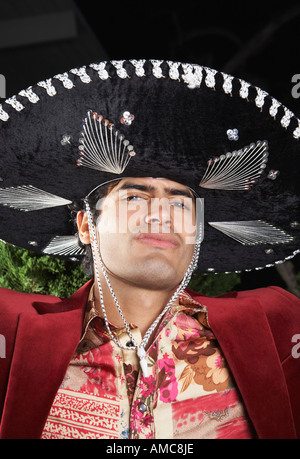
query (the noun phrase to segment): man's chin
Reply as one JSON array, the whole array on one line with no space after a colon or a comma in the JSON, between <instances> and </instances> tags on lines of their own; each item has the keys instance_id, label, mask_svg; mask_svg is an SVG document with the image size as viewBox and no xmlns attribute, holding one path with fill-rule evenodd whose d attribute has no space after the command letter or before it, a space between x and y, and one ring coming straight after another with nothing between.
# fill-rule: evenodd
<instances>
[{"instance_id":1,"label":"man's chin","mask_svg":"<svg viewBox=\"0 0 300 459\"><path fill-rule=\"evenodd\" d=\"M177 266L174 266L165 256L158 257L157 254L153 257L146 257L146 259L132 264L133 270L129 273L128 279L137 286L147 288L153 290L168 290L178 286L183 277L182 273L178 273Z\"/></svg>"}]
</instances>

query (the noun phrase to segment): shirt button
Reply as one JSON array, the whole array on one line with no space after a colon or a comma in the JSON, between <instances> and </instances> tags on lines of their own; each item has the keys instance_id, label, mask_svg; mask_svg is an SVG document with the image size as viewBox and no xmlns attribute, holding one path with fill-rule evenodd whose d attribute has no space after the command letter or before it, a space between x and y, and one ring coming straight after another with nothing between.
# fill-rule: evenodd
<instances>
[{"instance_id":1,"label":"shirt button","mask_svg":"<svg viewBox=\"0 0 300 459\"><path fill-rule=\"evenodd\" d=\"M146 405L144 403L140 403L138 407L138 410L142 413L144 413L147 409Z\"/></svg>"}]
</instances>

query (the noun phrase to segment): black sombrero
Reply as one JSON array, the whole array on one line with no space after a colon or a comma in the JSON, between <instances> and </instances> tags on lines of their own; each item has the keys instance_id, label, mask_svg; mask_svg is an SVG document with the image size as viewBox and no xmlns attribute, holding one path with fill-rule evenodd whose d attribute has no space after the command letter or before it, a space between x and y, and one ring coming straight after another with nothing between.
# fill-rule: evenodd
<instances>
[{"instance_id":1,"label":"black sombrero","mask_svg":"<svg viewBox=\"0 0 300 459\"><path fill-rule=\"evenodd\" d=\"M82 256L69 215L68 204L81 199L100 184L124 177L165 177L189 186L205 201L205 220L204 239L201 249L198 273L227 272L257 269L283 262L299 253L299 202L300 122L286 107L262 90L242 80L212 69L191 64L157 60L105 61L75 69L39 83L6 100L0 107L0 161L1 172L0 209L1 215L0 238L9 243L31 250L73 260L80 260Z\"/></svg>"}]
</instances>

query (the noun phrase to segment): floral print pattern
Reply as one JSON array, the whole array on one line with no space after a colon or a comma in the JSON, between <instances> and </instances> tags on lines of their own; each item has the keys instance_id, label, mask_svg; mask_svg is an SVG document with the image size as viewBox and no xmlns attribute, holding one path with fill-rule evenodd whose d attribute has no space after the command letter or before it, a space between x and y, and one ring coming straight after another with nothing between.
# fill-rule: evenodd
<instances>
[{"instance_id":1,"label":"floral print pattern","mask_svg":"<svg viewBox=\"0 0 300 459\"><path fill-rule=\"evenodd\" d=\"M207 329L193 318L182 313L176 318L175 323L178 331L177 338L173 345L173 352L178 361L184 361L186 364L179 379L182 384L181 392L185 392L191 384L197 384L202 386L205 391L210 392L214 390L219 392L228 388L230 378L229 371L211 330Z\"/></svg>"},{"instance_id":2,"label":"floral print pattern","mask_svg":"<svg viewBox=\"0 0 300 459\"><path fill-rule=\"evenodd\" d=\"M178 386L177 381L175 375L175 364L173 359L166 358L168 359L159 359L158 364L159 369L157 381L157 387L159 394L159 399L165 403L170 403L176 400L178 393Z\"/></svg>"},{"instance_id":3,"label":"floral print pattern","mask_svg":"<svg viewBox=\"0 0 300 459\"><path fill-rule=\"evenodd\" d=\"M120 403L119 438L151 439L158 438L252 438L247 415L222 352L208 322L205 308L184 292L180 297L179 305L173 306L165 315L150 347L147 351L148 377L144 377L141 372L135 350L123 351L109 337L102 319L89 312L88 323L85 327L84 337L71 362L62 386L68 389L100 396L106 394L117 397ZM110 324L120 339L129 340L125 329L118 329ZM141 341L140 333L136 326L130 325L137 342Z\"/></svg>"}]
</instances>

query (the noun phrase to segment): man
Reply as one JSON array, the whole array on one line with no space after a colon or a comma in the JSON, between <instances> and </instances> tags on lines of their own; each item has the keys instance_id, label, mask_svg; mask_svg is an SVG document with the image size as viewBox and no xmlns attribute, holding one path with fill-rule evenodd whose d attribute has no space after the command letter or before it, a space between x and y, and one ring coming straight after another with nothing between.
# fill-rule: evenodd
<instances>
[{"instance_id":1,"label":"man","mask_svg":"<svg viewBox=\"0 0 300 459\"><path fill-rule=\"evenodd\" d=\"M77 214L78 236L93 256L93 279L68 299L23 294L6 290L1 291L1 334L6 337L7 357L1 361L1 405L3 409L0 433L2 438L294 438L299 436L299 362L292 351L294 338L299 333L300 317L299 301L289 293L275 287L208 298L186 289L193 272L213 272L261 268L294 256L298 252L297 213L299 200L297 180L293 173L299 162L299 122L290 112L265 93L240 80L200 66L158 61L112 61L74 70L41 83L7 102L0 112L4 124L0 134L8 140L2 154L4 186L0 193L3 220L2 237L9 242L61 257L78 258L81 253L76 238L69 236L69 219L66 206L85 197L82 209ZM79 157L75 151L79 114L85 116L79 141ZM206 219L197 211L198 196L204 197ZM21 110L27 111L26 122L18 123ZM96 104L98 112L88 109Z\"/></svg>"},{"instance_id":2,"label":"man","mask_svg":"<svg viewBox=\"0 0 300 459\"><path fill-rule=\"evenodd\" d=\"M143 335L162 310L162 306L167 303L183 278L192 259L195 244L189 243L190 231L196 232L191 223L189 213L193 218L196 211L191 191L182 185L169 180L148 178L131 178L121 180L109 194L103 205L106 209L101 214L97 228L99 235L99 247L102 259L108 273L112 276L111 283L122 295L122 303L126 309L125 314L130 323L138 323ZM78 220L79 236L84 244L90 244L90 234L88 224L88 218L86 212L80 212L76 215ZM113 308L114 301L111 297L108 304L113 314L111 318L112 322L120 324L120 318ZM116 228L120 228L126 217L127 227L124 232L116 232ZM101 280L105 285L106 291L104 295L109 299L109 291L102 272ZM140 220L130 224L130 219Z\"/></svg>"}]
</instances>

